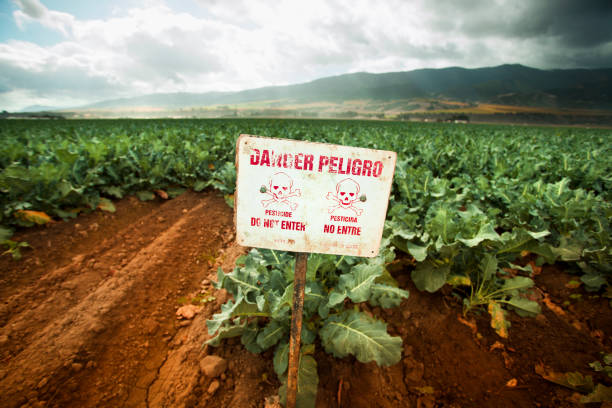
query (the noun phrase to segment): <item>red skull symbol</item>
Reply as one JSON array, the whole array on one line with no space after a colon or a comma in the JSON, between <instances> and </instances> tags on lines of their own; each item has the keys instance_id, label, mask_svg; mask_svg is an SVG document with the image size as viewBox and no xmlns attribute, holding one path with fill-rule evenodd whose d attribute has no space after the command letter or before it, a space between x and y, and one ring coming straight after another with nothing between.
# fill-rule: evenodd
<instances>
[{"instance_id":1,"label":"red skull symbol","mask_svg":"<svg viewBox=\"0 0 612 408\"><path fill-rule=\"evenodd\" d=\"M285 197L292 192L293 180L286 174L281 172L275 174L270 178L269 185L269 189L273 196L279 200Z\"/></svg>"},{"instance_id":2,"label":"red skull symbol","mask_svg":"<svg viewBox=\"0 0 612 408\"><path fill-rule=\"evenodd\" d=\"M360 188L359 184L355 181L351 179L345 179L336 184L336 192L335 196L332 192L328 193L326 199L336 201L337 204L329 208L329 214L340 208L352 210L357 215L361 215L363 210L354 206L354 203L360 200L359 196Z\"/></svg>"},{"instance_id":3,"label":"red skull symbol","mask_svg":"<svg viewBox=\"0 0 612 408\"><path fill-rule=\"evenodd\" d=\"M294 210L299 205L289 200L292 197L300 197L302 192L298 189L293 190L293 180L286 173L280 172L272 175L268 184L268 188L261 191L273 197L267 200L262 200L261 202L264 207L268 207L269 204L275 203L285 205Z\"/></svg>"}]
</instances>

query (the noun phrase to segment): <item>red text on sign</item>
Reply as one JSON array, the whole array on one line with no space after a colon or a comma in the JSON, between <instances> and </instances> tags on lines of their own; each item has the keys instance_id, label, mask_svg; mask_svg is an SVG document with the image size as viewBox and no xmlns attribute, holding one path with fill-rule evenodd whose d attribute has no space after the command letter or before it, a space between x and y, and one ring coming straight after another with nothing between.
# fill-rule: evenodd
<instances>
[{"instance_id":1,"label":"red text on sign","mask_svg":"<svg viewBox=\"0 0 612 408\"><path fill-rule=\"evenodd\" d=\"M377 178L382 174L383 168L383 164L381 160L375 161L365 159L320 155L317 159L316 171L344 175L349 175L371 177ZM252 149L249 159L250 166L261 166L310 171L315 171L314 161L316 157L312 154L304 153L276 153L272 150L264 149Z\"/></svg>"},{"instance_id":2,"label":"red text on sign","mask_svg":"<svg viewBox=\"0 0 612 408\"><path fill-rule=\"evenodd\" d=\"M263 219L263 224L261 218L257 217L251 217L251 221L250 223L252 227L260 227L272 229L281 227L279 228L282 230L305 231L306 227L306 224L302 222L294 221L271 219Z\"/></svg>"},{"instance_id":3,"label":"red text on sign","mask_svg":"<svg viewBox=\"0 0 612 408\"><path fill-rule=\"evenodd\" d=\"M287 221L283 220L281 223L281 229L284 230L288 230L305 231L305 224L301 222L291 221Z\"/></svg>"},{"instance_id":4,"label":"red text on sign","mask_svg":"<svg viewBox=\"0 0 612 408\"><path fill-rule=\"evenodd\" d=\"M292 212L285 211L269 210L265 210L265 214L268 215L272 216L289 217L289 218L292 217Z\"/></svg>"},{"instance_id":5,"label":"red text on sign","mask_svg":"<svg viewBox=\"0 0 612 408\"><path fill-rule=\"evenodd\" d=\"M363 160L331 156L329 157L323 155L319 157L317 169L320 172L326 171L330 173L345 174L358 176L379 177L381 174L383 169L383 165L382 161L373 161L365 159Z\"/></svg>"},{"instance_id":6,"label":"red text on sign","mask_svg":"<svg viewBox=\"0 0 612 408\"><path fill-rule=\"evenodd\" d=\"M305 170L312 171L313 169L314 155L301 153L294 154L288 153L277 153L266 149L260 150L254 148L250 156L250 164L254 165L272 167L278 167L290 169L294 168L298 170Z\"/></svg>"},{"instance_id":7,"label":"red text on sign","mask_svg":"<svg viewBox=\"0 0 612 408\"><path fill-rule=\"evenodd\" d=\"M325 233L343 235L348 235L361 236L361 227L341 225L325 224L323 227L323 232Z\"/></svg>"}]
</instances>

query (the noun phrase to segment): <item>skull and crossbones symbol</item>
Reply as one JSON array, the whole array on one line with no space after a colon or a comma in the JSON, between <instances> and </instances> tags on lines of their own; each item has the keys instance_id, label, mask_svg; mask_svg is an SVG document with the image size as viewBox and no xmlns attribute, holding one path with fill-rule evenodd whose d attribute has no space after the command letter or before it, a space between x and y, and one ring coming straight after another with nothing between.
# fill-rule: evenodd
<instances>
[{"instance_id":1,"label":"skull and crossbones symbol","mask_svg":"<svg viewBox=\"0 0 612 408\"><path fill-rule=\"evenodd\" d=\"M356 215L360 215L364 210L354 206L357 201L364 200L359 197L360 187L358 183L351 179L345 179L336 184L336 193L328 192L326 199L337 202L327 210L331 214L340 208L352 210Z\"/></svg>"},{"instance_id":2,"label":"skull and crossbones symbol","mask_svg":"<svg viewBox=\"0 0 612 408\"><path fill-rule=\"evenodd\" d=\"M268 207L272 203L282 204L287 206L293 210L297 208L298 204L289 200L292 197L300 197L301 193L300 189L293 189L293 180L286 173L280 172L271 176L269 181L268 188L262 187L261 192L270 195L271 199L263 200L261 202L264 208Z\"/></svg>"}]
</instances>

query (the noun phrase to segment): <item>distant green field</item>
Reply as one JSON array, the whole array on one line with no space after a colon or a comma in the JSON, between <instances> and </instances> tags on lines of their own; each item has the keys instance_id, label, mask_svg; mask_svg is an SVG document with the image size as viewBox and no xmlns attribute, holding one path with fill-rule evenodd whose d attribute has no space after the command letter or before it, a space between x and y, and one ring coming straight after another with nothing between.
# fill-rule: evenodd
<instances>
[{"instance_id":1,"label":"distant green field","mask_svg":"<svg viewBox=\"0 0 612 408\"><path fill-rule=\"evenodd\" d=\"M19 225L32 225L36 220L26 211L39 211L56 218L73 217L79 212L112 206L109 201L134 193L142 199L153 199L152 190L162 189L172 195L189 188L199 191L211 186L231 198L235 182L234 153L236 139L240 133L323 142L397 151L398 159L384 237L386 245L413 256L418 263L412 277L420 289L435 291L446 283L473 285L493 272L479 262L495 259L495 268L512 264L517 256L526 251L537 255L538 263L562 261L579 271L586 287L595 290L607 285L612 274L611 249L612 133L608 130L362 121L239 119L198 120L99 120L37 121L5 120L0 126L0 223L7 229Z\"/></svg>"}]
</instances>

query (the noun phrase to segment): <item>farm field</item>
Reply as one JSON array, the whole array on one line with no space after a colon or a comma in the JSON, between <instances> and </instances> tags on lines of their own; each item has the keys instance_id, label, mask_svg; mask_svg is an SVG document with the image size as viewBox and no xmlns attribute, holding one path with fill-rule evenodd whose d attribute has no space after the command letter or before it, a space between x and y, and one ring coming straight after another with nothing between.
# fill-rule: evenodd
<instances>
[{"instance_id":1,"label":"farm field","mask_svg":"<svg viewBox=\"0 0 612 408\"><path fill-rule=\"evenodd\" d=\"M322 120L218 120L3 121L0 127L0 201L3 251L0 280L0 398L11 406L85 407L114 406L260 407L284 384L290 308L285 300L292 287L292 256L267 250L250 251L235 245L232 204L235 179L234 142L240 133L351 145L399 152L380 256L371 260L312 254L309 264L306 304L301 406L327 407L433 407L544 406L567 407L610 400L612 379L611 240L612 135L609 130ZM208 375L207 355L221 356L228 363L221 374ZM347 325L369 340L334 342L345 335L336 328ZM376 351L377 342L384 344L384 352Z\"/></svg>"}]
</instances>

